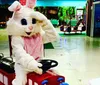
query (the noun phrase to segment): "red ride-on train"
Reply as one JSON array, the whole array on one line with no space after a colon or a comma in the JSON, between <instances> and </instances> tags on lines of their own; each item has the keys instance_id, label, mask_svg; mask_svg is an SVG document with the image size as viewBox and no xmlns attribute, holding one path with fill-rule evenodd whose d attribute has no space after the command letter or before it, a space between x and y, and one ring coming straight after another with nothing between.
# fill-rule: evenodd
<instances>
[{"instance_id":1,"label":"red ride-on train","mask_svg":"<svg viewBox=\"0 0 100 85\"><path fill-rule=\"evenodd\" d=\"M42 75L39 75L33 72L28 74L27 77L27 81L28 81L26 85L70 85L67 83L65 83L65 77L56 73L49 69L58 65L58 62L53 60L47 60L49 59L45 60L41 60L40 63L42 63L43 67L42 65L43 73ZM15 75L13 66L14 64L13 60L11 58L9 59L10 58L5 58L3 54L1 52L0 57L0 85L12 85L12 80L14 79Z\"/></svg>"}]
</instances>

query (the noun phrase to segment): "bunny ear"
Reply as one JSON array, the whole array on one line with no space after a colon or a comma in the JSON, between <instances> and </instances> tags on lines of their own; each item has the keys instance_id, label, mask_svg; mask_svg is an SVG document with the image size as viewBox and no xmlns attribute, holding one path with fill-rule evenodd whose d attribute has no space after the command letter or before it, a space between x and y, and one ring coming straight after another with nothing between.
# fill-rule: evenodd
<instances>
[{"instance_id":1,"label":"bunny ear","mask_svg":"<svg viewBox=\"0 0 100 85\"><path fill-rule=\"evenodd\" d=\"M15 11L19 11L21 8L21 4L17 1L15 1L12 5L8 7L8 10L14 12Z\"/></svg>"},{"instance_id":2,"label":"bunny ear","mask_svg":"<svg viewBox=\"0 0 100 85\"><path fill-rule=\"evenodd\" d=\"M27 0L26 2L26 6L30 8L31 8L35 7L36 1L37 0Z\"/></svg>"}]
</instances>

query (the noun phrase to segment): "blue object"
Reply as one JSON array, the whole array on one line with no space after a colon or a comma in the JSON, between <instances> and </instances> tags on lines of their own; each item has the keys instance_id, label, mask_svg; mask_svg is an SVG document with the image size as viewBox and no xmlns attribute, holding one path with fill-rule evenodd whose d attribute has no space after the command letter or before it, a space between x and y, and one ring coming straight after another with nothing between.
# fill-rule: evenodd
<instances>
[{"instance_id":1,"label":"blue object","mask_svg":"<svg viewBox=\"0 0 100 85\"><path fill-rule=\"evenodd\" d=\"M48 80L44 80L41 84L43 85L48 83Z\"/></svg>"},{"instance_id":2,"label":"blue object","mask_svg":"<svg viewBox=\"0 0 100 85\"><path fill-rule=\"evenodd\" d=\"M60 83L60 85L70 85L68 83L62 82L64 83Z\"/></svg>"},{"instance_id":3,"label":"blue object","mask_svg":"<svg viewBox=\"0 0 100 85\"><path fill-rule=\"evenodd\" d=\"M61 82L62 81L63 83L64 79L65 78L59 77L58 80L58 82Z\"/></svg>"}]
</instances>

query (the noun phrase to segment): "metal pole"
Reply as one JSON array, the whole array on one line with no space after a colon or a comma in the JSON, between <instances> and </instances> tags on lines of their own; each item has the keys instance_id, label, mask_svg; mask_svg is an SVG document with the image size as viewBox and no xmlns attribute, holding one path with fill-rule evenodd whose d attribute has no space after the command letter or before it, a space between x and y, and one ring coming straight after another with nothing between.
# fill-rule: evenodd
<instances>
[{"instance_id":1,"label":"metal pole","mask_svg":"<svg viewBox=\"0 0 100 85\"><path fill-rule=\"evenodd\" d=\"M8 36L9 44L10 56L11 58L12 52L11 41L11 36L10 35Z\"/></svg>"}]
</instances>

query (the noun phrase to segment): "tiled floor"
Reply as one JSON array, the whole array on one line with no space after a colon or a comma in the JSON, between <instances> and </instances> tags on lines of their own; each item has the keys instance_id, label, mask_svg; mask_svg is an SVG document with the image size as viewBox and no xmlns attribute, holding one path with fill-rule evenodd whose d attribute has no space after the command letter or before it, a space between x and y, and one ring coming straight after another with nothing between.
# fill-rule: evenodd
<instances>
[{"instance_id":1,"label":"tiled floor","mask_svg":"<svg viewBox=\"0 0 100 85\"><path fill-rule=\"evenodd\" d=\"M59 63L58 70L62 75L66 76L66 81L71 85L86 85L86 82L87 84L89 80L93 78L100 77L100 67L99 69L100 61L99 63L100 57L99 58L100 54L100 39L93 39L89 37L85 36L84 37L80 36L76 36L70 37L66 36L66 37L61 38L61 42L60 41L56 43L56 46L54 43L55 49L51 50L51 49L46 50L46 53L47 57L50 57L54 59L58 60ZM61 44L58 43L61 43L62 43L62 46L61 45ZM60 46L62 47L58 47ZM54 55L51 55L52 54Z\"/></svg>"},{"instance_id":2,"label":"tiled floor","mask_svg":"<svg viewBox=\"0 0 100 85\"><path fill-rule=\"evenodd\" d=\"M57 41L52 43L54 44L53 45L55 49L45 49L45 58L48 58L57 60L59 63L60 64L56 67L55 68L58 73L65 76L66 78L66 82L70 83L68 84L71 85L87 85L89 80L100 77L100 52L99 54L100 50L100 38L93 38L86 36L77 35L73 36L65 35L67 36L59 37L61 38ZM2 41L4 40L0 41L0 52L2 52L6 55L4 56L9 56L8 43L7 41ZM2 34L1 36L0 34L0 40L1 38ZM59 31L58 28L57 30Z\"/></svg>"}]
</instances>

